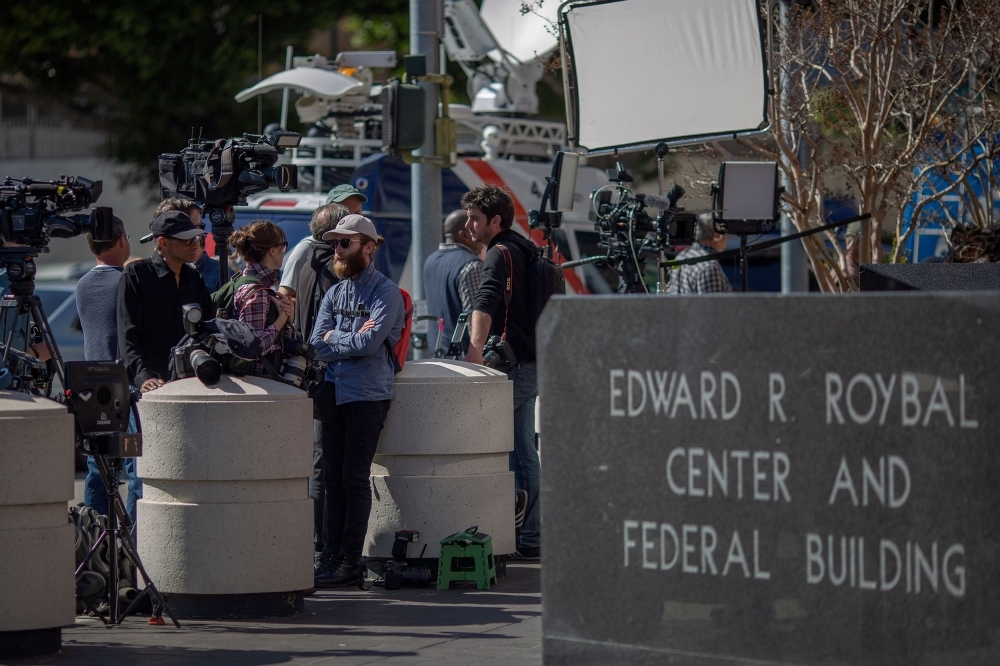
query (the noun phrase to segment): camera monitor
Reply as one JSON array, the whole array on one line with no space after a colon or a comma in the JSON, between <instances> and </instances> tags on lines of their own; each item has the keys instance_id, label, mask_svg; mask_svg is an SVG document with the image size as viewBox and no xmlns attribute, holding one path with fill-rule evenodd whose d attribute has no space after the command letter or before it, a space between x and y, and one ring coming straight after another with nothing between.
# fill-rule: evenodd
<instances>
[{"instance_id":1,"label":"camera monitor","mask_svg":"<svg viewBox=\"0 0 1000 666\"><path fill-rule=\"evenodd\" d=\"M552 194L552 208L558 212L571 212L573 208L579 160L579 153L565 152L560 151L556 155L553 171L555 182Z\"/></svg>"},{"instance_id":2,"label":"camera monitor","mask_svg":"<svg viewBox=\"0 0 1000 666\"><path fill-rule=\"evenodd\" d=\"M677 144L757 133L767 127L767 74L760 0L571 0L560 8L560 29L564 37L564 76L570 146L596 151L650 149L659 141Z\"/></svg>"}]
</instances>

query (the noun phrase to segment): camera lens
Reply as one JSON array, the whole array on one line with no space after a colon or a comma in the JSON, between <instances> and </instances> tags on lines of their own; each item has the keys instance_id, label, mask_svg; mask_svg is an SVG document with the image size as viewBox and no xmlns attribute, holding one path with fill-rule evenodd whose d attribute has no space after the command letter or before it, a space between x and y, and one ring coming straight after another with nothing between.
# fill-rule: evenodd
<instances>
[{"instance_id":1,"label":"camera lens","mask_svg":"<svg viewBox=\"0 0 1000 666\"><path fill-rule=\"evenodd\" d=\"M495 369L500 361L500 357L496 352L492 350L483 355L483 365L490 368Z\"/></svg>"},{"instance_id":2,"label":"camera lens","mask_svg":"<svg viewBox=\"0 0 1000 666\"><path fill-rule=\"evenodd\" d=\"M297 387L301 385L304 376L308 365L306 359L301 356L292 356L287 359L283 370L282 379Z\"/></svg>"},{"instance_id":3,"label":"camera lens","mask_svg":"<svg viewBox=\"0 0 1000 666\"><path fill-rule=\"evenodd\" d=\"M214 385L220 380L222 372L221 363L203 350L199 349L194 349L189 356L189 363L195 374L202 383L206 385Z\"/></svg>"}]
</instances>

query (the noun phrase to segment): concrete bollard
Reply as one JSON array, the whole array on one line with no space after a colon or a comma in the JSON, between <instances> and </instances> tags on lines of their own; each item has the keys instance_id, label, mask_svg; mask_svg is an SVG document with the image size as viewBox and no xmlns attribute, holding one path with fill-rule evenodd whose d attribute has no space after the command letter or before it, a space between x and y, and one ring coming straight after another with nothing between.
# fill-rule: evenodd
<instances>
[{"instance_id":1,"label":"concrete bollard","mask_svg":"<svg viewBox=\"0 0 1000 666\"><path fill-rule=\"evenodd\" d=\"M61 648L61 627L74 624L75 611L74 554L74 533L67 516L67 504L74 497L74 424L65 407L49 400L25 394L0 391L0 556L0 659L36 656L56 652Z\"/></svg>"},{"instance_id":2,"label":"concrete bollard","mask_svg":"<svg viewBox=\"0 0 1000 666\"><path fill-rule=\"evenodd\" d=\"M139 405L145 448L137 472L144 482L144 496L138 507L138 551L154 583L167 598L171 611L180 617L214 619L288 615L302 610L302 590L313 587L313 509L306 482L312 471L312 402L303 391L265 378L224 376L218 384L210 387L193 378L172 382L144 396Z\"/></svg>"},{"instance_id":3,"label":"concrete bollard","mask_svg":"<svg viewBox=\"0 0 1000 666\"><path fill-rule=\"evenodd\" d=\"M506 554L515 551L514 506L514 475L509 470L509 453L513 448L513 385L503 373L469 363L446 360L409 361L396 377L396 397L390 408L373 466L373 504L365 550L366 556L389 557L397 529L419 530L421 543L410 546L408 557L419 557L426 543L425 559L440 557L440 539L475 525L492 536L495 554Z\"/></svg>"}]
</instances>

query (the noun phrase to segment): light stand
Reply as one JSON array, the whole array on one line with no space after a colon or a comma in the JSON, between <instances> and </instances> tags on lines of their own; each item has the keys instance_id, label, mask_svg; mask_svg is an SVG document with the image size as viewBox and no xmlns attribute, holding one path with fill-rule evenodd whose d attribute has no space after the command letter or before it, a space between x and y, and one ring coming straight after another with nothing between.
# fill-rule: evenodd
<instances>
[{"instance_id":1,"label":"light stand","mask_svg":"<svg viewBox=\"0 0 1000 666\"><path fill-rule=\"evenodd\" d=\"M669 151L669 147L666 143L662 142L656 145L654 149L657 161L658 193L661 197L665 195L665 171L664 160ZM659 254L658 279L657 289L658 293L665 293L666 287L666 273L667 269L664 267L665 255L662 250Z\"/></svg>"}]
</instances>

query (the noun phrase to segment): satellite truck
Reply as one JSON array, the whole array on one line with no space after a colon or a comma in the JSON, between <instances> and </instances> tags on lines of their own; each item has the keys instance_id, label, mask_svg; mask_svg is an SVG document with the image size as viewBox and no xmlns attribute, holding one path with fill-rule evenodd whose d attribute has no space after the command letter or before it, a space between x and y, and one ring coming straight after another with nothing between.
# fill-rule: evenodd
<instances>
[{"instance_id":1,"label":"satellite truck","mask_svg":"<svg viewBox=\"0 0 1000 666\"><path fill-rule=\"evenodd\" d=\"M411 230L411 169L401 156L383 152L380 98L384 86L374 82L375 70L395 68L398 61L394 52L342 52L332 61L320 55L287 58L285 69L236 95L238 103L269 92L285 90L281 126L285 126L289 88L302 94L293 107L301 122L312 126L297 148L291 149L281 161L298 166L299 188L296 192L267 191L250 197L246 206L236 207L236 227L257 219L267 219L283 227L291 245L307 235L309 218L333 186L349 183L367 196L363 214L371 218L387 242L376 256L377 268L406 290L413 274L409 258ZM455 124L457 148L453 166L442 170L443 214L459 208L461 196L474 187L489 183L508 188L514 198L516 230L544 246L542 231L529 229L528 210L539 209L556 154L568 146L565 124L530 118L539 111L535 87L543 73L542 61L559 47L553 30L559 3L545 2L536 14L521 14L521 0L483 0L481 9L471 0L445 0L443 46L449 58L460 65L468 76L471 105L449 104L449 113ZM571 210L564 212L562 226L554 232L555 258L559 263L599 253L597 232L588 217L591 192L609 183L605 170L584 166L581 158ZM619 280L615 270L586 265L564 271L568 293L614 293Z\"/></svg>"}]
</instances>

